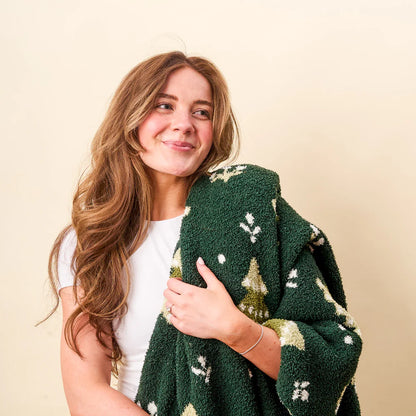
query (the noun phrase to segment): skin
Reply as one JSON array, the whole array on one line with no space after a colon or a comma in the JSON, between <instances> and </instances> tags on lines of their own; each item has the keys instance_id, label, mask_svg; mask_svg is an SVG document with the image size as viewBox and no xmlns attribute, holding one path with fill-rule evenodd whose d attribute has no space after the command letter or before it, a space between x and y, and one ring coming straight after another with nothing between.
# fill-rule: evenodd
<instances>
[{"instance_id":1,"label":"skin","mask_svg":"<svg viewBox=\"0 0 416 416\"><path fill-rule=\"evenodd\" d=\"M153 214L153 220L167 219L181 214L185 207L184 191L186 184L186 177L194 172L202 162L208 153L212 144L212 123L211 119L212 107L212 97L209 83L202 75L188 67L173 72L170 76L154 111L147 118L139 129L139 140L145 151L141 156L151 173L156 192ZM241 312L235 305L223 285L205 264L197 263L197 269L208 285L206 289L187 284L177 279L169 279L164 294L168 306L174 305L171 315L171 323L181 332L200 338L216 338L240 353L245 351L257 341L261 332L261 327ZM272 329L264 327L264 334L260 343L251 351L244 356L272 378L277 379L280 363L280 342L278 336ZM194 148L185 152L168 146L163 142L180 140L192 144Z\"/></svg>"},{"instance_id":2,"label":"skin","mask_svg":"<svg viewBox=\"0 0 416 416\"><path fill-rule=\"evenodd\" d=\"M212 144L212 96L210 84L202 75L186 66L171 73L156 103L155 109L150 113L138 129L139 142L145 150L140 155L149 172L155 192L154 206L152 214L152 220L158 220L170 218L180 215L184 211L187 179L197 169L208 154ZM175 141L188 144L193 148L181 148L174 146Z\"/></svg>"},{"instance_id":3,"label":"skin","mask_svg":"<svg viewBox=\"0 0 416 416\"><path fill-rule=\"evenodd\" d=\"M88 324L80 333L77 340L83 358L79 357L67 344L62 329L60 354L61 358L61 369L64 389L71 416L115 416L148 416L146 412L125 396L110 386L111 376L111 362L107 356L108 352L98 342L95 336L95 330ZM76 308L72 287L66 287L60 290L63 313L63 328L69 316ZM111 346L111 340L107 336L106 345ZM87 320L87 316L81 316L80 322ZM78 288L79 294L82 295L82 291Z\"/></svg>"},{"instance_id":4,"label":"skin","mask_svg":"<svg viewBox=\"0 0 416 416\"><path fill-rule=\"evenodd\" d=\"M186 334L201 338L214 338L224 343L239 353L246 351L257 342L261 333L261 326L249 318L236 307L222 283L200 258L196 263L198 271L207 284L207 288L201 288L186 283L177 278L169 279L164 294L166 301L166 305L171 308L170 322L180 331ZM263 327L264 332L263 337L256 347L243 356L276 381L280 366L281 347L280 340L275 331L267 327Z\"/></svg>"},{"instance_id":5,"label":"skin","mask_svg":"<svg viewBox=\"0 0 416 416\"><path fill-rule=\"evenodd\" d=\"M171 73L154 108L138 129L139 140L144 150L140 156L148 169L155 192L152 220L162 220L172 218L182 214L185 208L186 177L194 172L208 154L212 144L212 95L210 85L204 77L192 69L185 67ZM245 351L257 341L262 328L241 312L233 303L223 284L203 262L198 261L197 269L207 284L206 289L187 284L179 279L169 279L164 294L167 306L174 305L170 315L171 322L180 332L200 338L216 338L238 352ZM124 395L110 387L111 373L111 362L107 355L108 351L96 341L94 328L87 324L76 339L83 358L79 357L67 344L62 329L61 344L61 368L65 393L72 416L141 416L149 414ZM280 365L280 342L276 332L264 326L264 335L260 343L244 357L272 378L277 379ZM72 286L60 290L63 312L63 329L68 318L76 307ZM186 142L192 146L186 150L181 147ZM105 338L107 346L111 345L111 338ZM82 288L75 288L82 297ZM87 320L86 316L81 315L81 320Z\"/></svg>"}]
</instances>

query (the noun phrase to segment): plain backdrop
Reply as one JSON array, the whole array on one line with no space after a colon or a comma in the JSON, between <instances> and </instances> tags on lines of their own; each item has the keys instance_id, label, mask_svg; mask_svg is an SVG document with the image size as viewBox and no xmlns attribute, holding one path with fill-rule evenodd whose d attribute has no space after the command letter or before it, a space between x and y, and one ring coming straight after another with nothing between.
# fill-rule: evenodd
<instances>
[{"instance_id":1,"label":"plain backdrop","mask_svg":"<svg viewBox=\"0 0 416 416\"><path fill-rule=\"evenodd\" d=\"M280 173L283 195L300 214L323 229L333 245L343 277L350 311L360 324L365 343L356 378L363 416L411 415L414 411L415 340L415 242L416 70L416 3L412 0L314 0L257 0L164 1L54 0L2 0L0 5L1 61L1 137L0 160L1 201L1 273L0 414L56 416L68 415L60 374L59 360L60 312L38 328L33 326L53 306L46 281L48 253L58 232L69 222L72 196L80 173L87 166L90 142L122 77L138 62L157 53L179 49L191 55L202 55L214 61L226 77L242 133L242 150L238 162L260 164Z\"/></svg>"}]
</instances>

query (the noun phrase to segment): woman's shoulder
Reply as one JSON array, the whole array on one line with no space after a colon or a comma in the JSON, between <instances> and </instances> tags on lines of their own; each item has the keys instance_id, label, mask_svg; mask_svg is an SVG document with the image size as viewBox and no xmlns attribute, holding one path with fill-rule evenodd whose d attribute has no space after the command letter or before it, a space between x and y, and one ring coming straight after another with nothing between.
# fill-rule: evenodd
<instances>
[{"instance_id":1,"label":"woman's shoulder","mask_svg":"<svg viewBox=\"0 0 416 416\"><path fill-rule=\"evenodd\" d=\"M67 230L63 237L62 242L60 248L60 256L63 260L71 262L77 243L77 236L75 231L73 227L72 226L67 229Z\"/></svg>"},{"instance_id":2,"label":"woman's shoulder","mask_svg":"<svg viewBox=\"0 0 416 416\"><path fill-rule=\"evenodd\" d=\"M74 277L74 271L72 267L72 261L76 247L77 243L77 236L75 231L71 226L66 232L63 238L59 249L58 262L57 266L58 268L58 292L61 288L73 285Z\"/></svg>"}]
</instances>

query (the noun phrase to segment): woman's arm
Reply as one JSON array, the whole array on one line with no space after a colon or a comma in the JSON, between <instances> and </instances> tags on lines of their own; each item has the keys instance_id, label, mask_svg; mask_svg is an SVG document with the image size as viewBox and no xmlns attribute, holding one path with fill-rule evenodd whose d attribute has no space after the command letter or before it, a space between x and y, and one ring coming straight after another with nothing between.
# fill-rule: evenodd
<instances>
[{"instance_id":1,"label":"woman's arm","mask_svg":"<svg viewBox=\"0 0 416 416\"><path fill-rule=\"evenodd\" d=\"M174 305L171 312L170 321L177 329L186 334L201 338L214 338L226 344L241 354L257 342L261 333L261 326L248 317L236 307L223 284L203 262L197 262L197 269L207 284L207 288L201 288L183 282L178 279L169 279L164 295L169 305ZM262 371L273 379L277 380L280 367L281 347L279 338L275 331L270 328L264 327L262 340L250 351L243 355Z\"/></svg>"},{"instance_id":2,"label":"woman's arm","mask_svg":"<svg viewBox=\"0 0 416 416\"><path fill-rule=\"evenodd\" d=\"M74 352L67 344L62 330L61 343L61 368L64 388L71 416L115 416L149 416L146 412L121 393L115 390L110 386L111 372L111 360L107 357L105 348L96 340L95 330L88 324L78 335L77 342L83 358ZM60 290L63 310L63 329L68 318L76 307L72 286ZM112 345L109 337L106 341L107 345ZM86 319L85 315L79 319Z\"/></svg>"},{"instance_id":3,"label":"woman's arm","mask_svg":"<svg viewBox=\"0 0 416 416\"><path fill-rule=\"evenodd\" d=\"M243 356L250 361L262 371L270 377L277 380L280 367L281 351L280 339L275 331L267 327L263 327L263 335L257 345ZM232 349L240 353L246 351L255 344L260 338L262 329L260 325L252 320L237 308L235 308L235 318L230 321L231 325L225 336L221 341L228 345Z\"/></svg>"}]
</instances>

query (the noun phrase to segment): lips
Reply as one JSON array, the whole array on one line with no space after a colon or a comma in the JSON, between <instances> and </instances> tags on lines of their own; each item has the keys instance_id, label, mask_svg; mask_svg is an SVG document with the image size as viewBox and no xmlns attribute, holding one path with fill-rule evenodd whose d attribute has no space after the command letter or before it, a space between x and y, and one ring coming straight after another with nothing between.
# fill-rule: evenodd
<instances>
[{"instance_id":1,"label":"lips","mask_svg":"<svg viewBox=\"0 0 416 416\"><path fill-rule=\"evenodd\" d=\"M193 149L194 147L193 145L187 142L183 141L171 141L167 140L162 142L170 147L172 147L182 149Z\"/></svg>"},{"instance_id":2,"label":"lips","mask_svg":"<svg viewBox=\"0 0 416 416\"><path fill-rule=\"evenodd\" d=\"M182 141L165 141L165 143L170 143L176 146L183 147L187 147L192 148L193 146L189 143Z\"/></svg>"}]
</instances>

